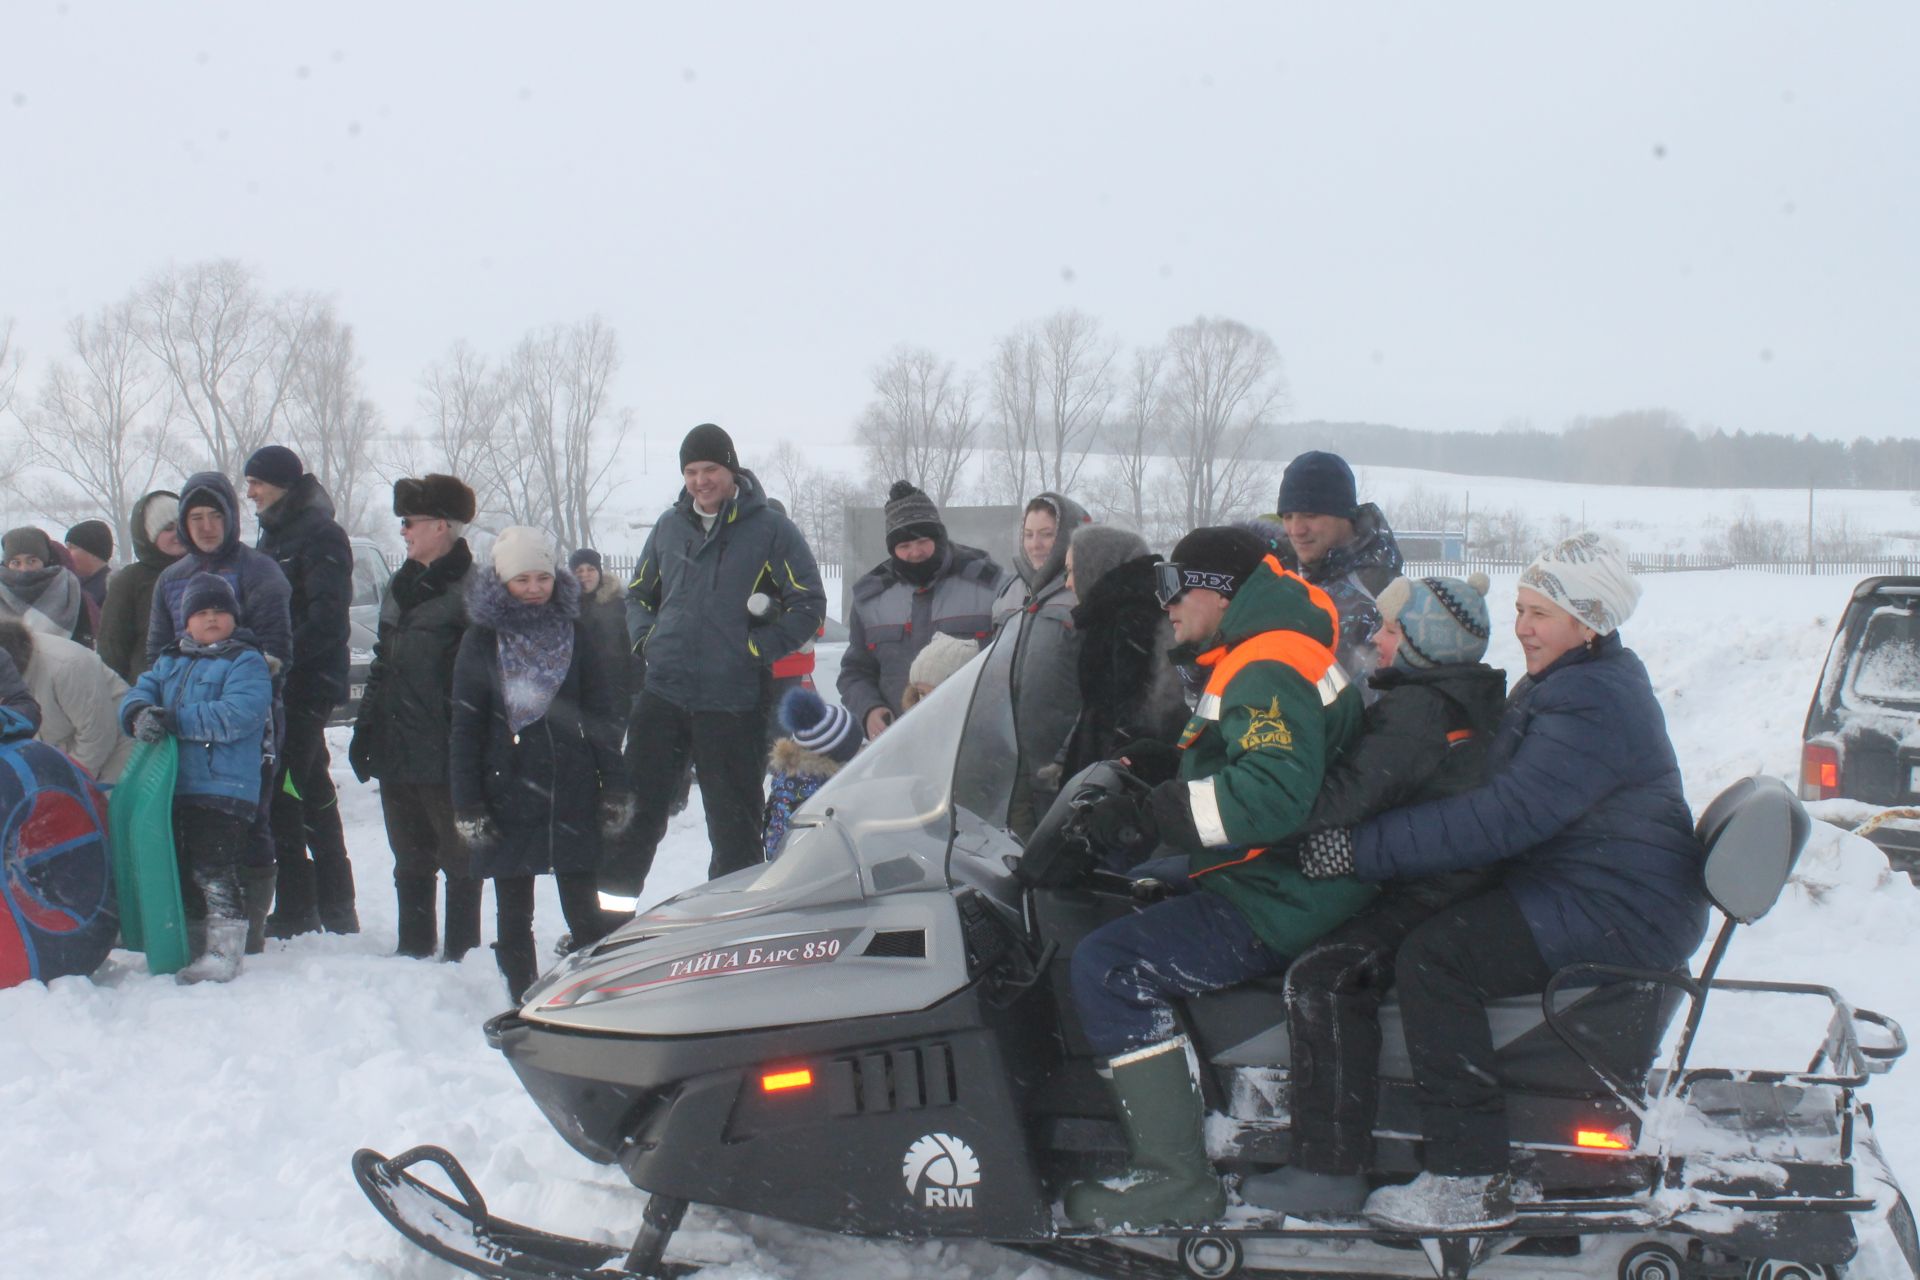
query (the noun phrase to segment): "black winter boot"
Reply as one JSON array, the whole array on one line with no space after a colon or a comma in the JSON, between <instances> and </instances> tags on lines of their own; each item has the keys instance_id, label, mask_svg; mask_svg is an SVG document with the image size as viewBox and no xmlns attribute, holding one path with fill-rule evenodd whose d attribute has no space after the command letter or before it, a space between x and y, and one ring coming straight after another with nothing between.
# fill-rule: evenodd
<instances>
[{"instance_id":1,"label":"black winter boot","mask_svg":"<svg viewBox=\"0 0 1920 1280\"><path fill-rule=\"evenodd\" d=\"M337 934L357 934L360 928L356 908L356 893L352 867L346 847L337 804L331 804L317 814L309 812L306 834L315 876L315 899L319 923L325 931Z\"/></svg>"},{"instance_id":2,"label":"black winter boot","mask_svg":"<svg viewBox=\"0 0 1920 1280\"><path fill-rule=\"evenodd\" d=\"M436 876L396 876L394 880L398 912L398 943L395 955L413 958L432 958L437 943L436 902Z\"/></svg>"},{"instance_id":3,"label":"black winter boot","mask_svg":"<svg viewBox=\"0 0 1920 1280\"><path fill-rule=\"evenodd\" d=\"M240 868L240 877L245 899L245 919L247 926L245 938L245 954L255 955L263 953L267 934L266 925L275 890L276 872L272 866L258 867L249 866ZM209 933L209 949L213 945Z\"/></svg>"},{"instance_id":4,"label":"black winter boot","mask_svg":"<svg viewBox=\"0 0 1920 1280\"><path fill-rule=\"evenodd\" d=\"M445 896L444 959L457 963L481 942L481 910L484 881L477 878L448 876L446 883Z\"/></svg>"},{"instance_id":5,"label":"black winter boot","mask_svg":"<svg viewBox=\"0 0 1920 1280\"><path fill-rule=\"evenodd\" d=\"M321 924L315 906L315 867L303 849L296 854L281 851L275 870L275 889L273 909L266 922L266 937L284 939L319 931Z\"/></svg>"},{"instance_id":6,"label":"black winter boot","mask_svg":"<svg viewBox=\"0 0 1920 1280\"><path fill-rule=\"evenodd\" d=\"M1164 1224L1199 1224L1216 1220L1225 1209L1225 1193L1207 1155L1203 1134L1204 1106L1189 1057L1187 1037L1181 1036L1112 1059L1110 1085L1131 1152L1129 1167L1116 1176L1076 1183L1064 1192L1065 1215L1076 1224L1144 1228Z\"/></svg>"}]
</instances>

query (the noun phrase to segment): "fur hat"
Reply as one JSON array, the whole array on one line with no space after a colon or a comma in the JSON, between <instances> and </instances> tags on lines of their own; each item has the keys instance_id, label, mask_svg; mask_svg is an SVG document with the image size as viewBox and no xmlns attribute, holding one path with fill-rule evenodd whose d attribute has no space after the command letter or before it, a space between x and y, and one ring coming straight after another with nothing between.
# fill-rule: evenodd
<instances>
[{"instance_id":1,"label":"fur hat","mask_svg":"<svg viewBox=\"0 0 1920 1280\"><path fill-rule=\"evenodd\" d=\"M9 560L18 555L31 555L41 560L42 565L58 565L49 536L41 529L31 526L23 526L6 531L0 538L0 557Z\"/></svg>"},{"instance_id":2,"label":"fur hat","mask_svg":"<svg viewBox=\"0 0 1920 1280\"><path fill-rule=\"evenodd\" d=\"M102 561L110 560L113 552L113 530L104 520L90 519L78 523L67 530L64 540L70 547L86 551Z\"/></svg>"},{"instance_id":3,"label":"fur hat","mask_svg":"<svg viewBox=\"0 0 1920 1280\"><path fill-rule=\"evenodd\" d=\"M182 597L182 616L189 619L199 612L218 609L238 619L239 613L238 602L231 586L225 578L213 573L197 573L189 580Z\"/></svg>"},{"instance_id":4,"label":"fur hat","mask_svg":"<svg viewBox=\"0 0 1920 1280\"><path fill-rule=\"evenodd\" d=\"M683 440L679 452L680 465L682 469L696 462L710 462L719 464L731 472L741 471L733 442L727 432L716 424L702 423L691 429Z\"/></svg>"},{"instance_id":5,"label":"fur hat","mask_svg":"<svg viewBox=\"0 0 1920 1280\"><path fill-rule=\"evenodd\" d=\"M491 555L495 574L503 584L524 573L537 572L553 573L557 565L555 548L545 531L527 526L511 526L500 532L492 544Z\"/></svg>"},{"instance_id":6,"label":"fur hat","mask_svg":"<svg viewBox=\"0 0 1920 1280\"><path fill-rule=\"evenodd\" d=\"M1568 538L1536 558L1521 574L1518 585L1539 593L1601 635L1610 634L1627 621L1637 605L1642 590L1621 545L1608 535L1587 531Z\"/></svg>"},{"instance_id":7,"label":"fur hat","mask_svg":"<svg viewBox=\"0 0 1920 1280\"><path fill-rule=\"evenodd\" d=\"M259 480L282 489L290 488L304 473L303 462L293 450L283 445L269 444L255 451L246 461L243 472L244 477Z\"/></svg>"},{"instance_id":8,"label":"fur hat","mask_svg":"<svg viewBox=\"0 0 1920 1280\"><path fill-rule=\"evenodd\" d=\"M970 638L964 639L945 633L936 633L914 658L909 668L909 679L911 683L935 687L970 662L980 651L979 640Z\"/></svg>"},{"instance_id":9,"label":"fur hat","mask_svg":"<svg viewBox=\"0 0 1920 1280\"><path fill-rule=\"evenodd\" d=\"M843 764L852 759L861 744L861 736L850 713L843 705L826 703L814 690L801 686L789 690L779 705L779 720L788 735L800 748Z\"/></svg>"},{"instance_id":10,"label":"fur hat","mask_svg":"<svg viewBox=\"0 0 1920 1280\"><path fill-rule=\"evenodd\" d=\"M897 479L891 487L884 509L887 548L890 555L899 544L925 537L943 541L946 532L940 513L930 497L909 481Z\"/></svg>"},{"instance_id":11,"label":"fur hat","mask_svg":"<svg viewBox=\"0 0 1920 1280\"><path fill-rule=\"evenodd\" d=\"M449 475L431 473L421 478L403 477L393 483L393 514L402 517L412 516L443 519L464 524L473 520L476 513L476 500L473 490L460 480Z\"/></svg>"},{"instance_id":12,"label":"fur hat","mask_svg":"<svg viewBox=\"0 0 1920 1280\"><path fill-rule=\"evenodd\" d=\"M597 550L590 548L578 548L568 557L568 569L575 572L583 565L588 565L599 571L604 571L603 557Z\"/></svg>"},{"instance_id":13,"label":"fur hat","mask_svg":"<svg viewBox=\"0 0 1920 1280\"><path fill-rule=\"evenodd\" d=\"M1087 524L1071 529L1070 553L1073 563L1074 594L1079 600L1085 601L1101 579L1119 565L1151 553L1145 541L1138 533L1121 526Z\"/></svg>"},{"instance_id":14,"label":"fur hat","mask_svg":"<svg viewBox=\"0 0 1920 1280\"><path fill-rule=\"evenodd\" d=\"M1269 543L1250 530L1236 526L1210 526L1196 529L1186 535L1173 549L1171 560L1182 571L1184 588L1205 588L1230 598L1242 587L1270 553Z\"/></svg>"},{"instance_id":15,"label":"fur hat","mask_svg":"<svg viewBox=\"0 0 1920 1280\"><path fill-rule=\"evenodd\" d=\"M1356 483L1350 465L1338 455L1323 451L1310 451L1299 455L1285 468L1278 496L1278 510L1283 515L1293 513L1328 515L1352 519L1358 508Z\"/></svg>"},{"instance_id":16,"label":"fur hat","mask_svg":"<svg viewBox=\"0 0 1920 1280\"><path fill-rule=\"evenodd\" d=\"M1485 655L1490 636L1490 621L1485 596L1489 581L1484 574L1474 573L1465 580L1450 578L1396 578L1381 591L1376 601L1383 619L1397 620L1404 637L1396 654L1394 665L1417 669L1479 662Z\"/></svg>"}]
</instances>

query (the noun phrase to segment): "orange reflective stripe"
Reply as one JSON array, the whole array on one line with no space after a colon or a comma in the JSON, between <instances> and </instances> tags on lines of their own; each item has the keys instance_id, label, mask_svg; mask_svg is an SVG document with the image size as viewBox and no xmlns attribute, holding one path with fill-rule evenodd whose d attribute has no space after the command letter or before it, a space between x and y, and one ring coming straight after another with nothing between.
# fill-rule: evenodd
<instances>
[{"instance_id":1,"label":"orange reflective stripe","mask_svg":"<svg viewBox=\"0 0 1920 1280\"><path fill-rule=\"evenodd\" d=\"M1230 867L1244 864L1262 856L1267 850L1266 846L1247 850L1242 856L1188 873L1192 878Z\"/></svg>"},{"instance_id":2,"label":"orange reflective stripe","mask_svg":"<svg viewBox=\"0 0 1920 1280\"><path fill-rule=\"evenodd\" d=\"M1446 738L1449 745L1454 745L1468 740L1475 736L1472 729L1461 729L1447 733Z\"/></svg>"},{"instance_id":3,"label":"orange reflective stripe","mask_svg":"<svg viewBox=\"0 0 1920 1280\"><path fill-rule=\"evenodd\" d=\"M1337 660L1331 650L1301 633L1290 631L1271 631L1261 633L1235 647L1222 659L1215 661L1205 692L1222 697L1230 681L1243 669L1254 662L1275 661L1287 665L1311 684L1317 684Z\"/></svg>"},{"instance_id":4,"label":"orange reflective stripe","mask_svg":"<svg viewBox=\"0 0 1920 1280\"><path fill-rule=\"evenodd\" d=\"M1269 554L1264 561L1265 565L1279 577L1299 582L1307 591L1310 601L1327 615L1336 641L1340 631L1340 621L1338 611L1329 594L1320 587L1309 582L1297 573L1284 568L1274 555Z\"/></svg>"}]
</instances>

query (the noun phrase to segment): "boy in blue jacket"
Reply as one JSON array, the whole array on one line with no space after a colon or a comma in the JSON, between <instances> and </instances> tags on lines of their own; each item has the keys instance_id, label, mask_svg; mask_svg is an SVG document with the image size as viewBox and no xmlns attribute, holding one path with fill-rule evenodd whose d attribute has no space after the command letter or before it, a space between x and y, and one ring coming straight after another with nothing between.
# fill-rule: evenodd
<instances>
[{"instance_id":1,"label":"boy in blue jacket","mask_svg":"<svg viewBox=\"0 0 1920 1280\"><path fill-rule=\"evenodd\" d=\"M273 693L270 671L251 634L237 627L239 608L231 586L216 574L199 574L183 591L184 633L167 645L122 701L120 715L126 731L143 742L157 742L170 732L180 740L174 807L175 840L191 911L200 905L206 920L205 952L178 975L181 982L230 981L239 971L248 930L239 874L239 861L259 804L259 784L270 726Z\"/></svg>"}]
</instances>

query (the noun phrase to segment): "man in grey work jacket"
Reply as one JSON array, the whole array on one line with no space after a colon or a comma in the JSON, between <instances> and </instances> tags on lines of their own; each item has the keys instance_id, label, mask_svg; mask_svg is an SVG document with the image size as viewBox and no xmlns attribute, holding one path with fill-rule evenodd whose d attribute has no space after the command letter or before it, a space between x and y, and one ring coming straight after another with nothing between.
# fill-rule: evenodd
<instances>
[{"instance_id":1,"label":"man in grey work jacket","mask_svg":"<svg viewBox=\"0 0 1920 1280\"><path fill-rule=\"evenodd\" d=\"M645 660L644 686L626 746L637 808L631 836L603 854L601 890L614 910L639 895L667 823L679 778L691 754L705 808L712 851L710 877L737 871L762 859L760 824L771 664L813 639L825 615L824 591L813 555L795 524L768 503L764 488L752 473L741 468L728 433L711 423L696 426L681 443L680 458L685 488L653 529L627 593L629 639ZM757 614L748 605L755 595L767 597Z\"/></svg>"}]
</instances>

